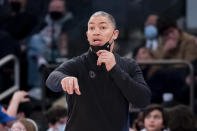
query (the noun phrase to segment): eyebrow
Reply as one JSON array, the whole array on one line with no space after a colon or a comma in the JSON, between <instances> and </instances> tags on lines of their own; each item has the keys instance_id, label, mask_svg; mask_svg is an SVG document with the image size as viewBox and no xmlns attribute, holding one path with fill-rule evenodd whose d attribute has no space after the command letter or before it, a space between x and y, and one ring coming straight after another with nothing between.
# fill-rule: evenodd
<instances>
[{"instance_id":1,"label":"eyebrow","mask_svg":"<svg viewBox=\"0 0 197 131\"><path fill-rule=\"evenodd\" d=\"M107 24L107 22L101 22L98 24ZM87 23L90 24L94 24L94 22L89 22L91 23Z\"/></svg>"}]
</instances>

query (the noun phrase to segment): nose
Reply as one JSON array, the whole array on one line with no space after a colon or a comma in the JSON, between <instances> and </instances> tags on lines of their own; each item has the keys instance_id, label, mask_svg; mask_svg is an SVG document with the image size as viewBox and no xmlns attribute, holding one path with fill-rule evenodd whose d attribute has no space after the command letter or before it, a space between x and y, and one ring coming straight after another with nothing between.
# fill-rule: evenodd
<instances>
[{"instance_id":1,"label":"nose","mask_svg":"<svg viewBox=\"0 0 197 131\"><path fill-rule=\"evenodd\" d=\"M93 35L100 35L100 32L99 28L95 28L95 31L94 29Z\"/></svg>"},{"instance_id":2,"label":"nose","mask_svg":"<svg viewBox=\"0 0 197 131\"><path fill-rule=\"evenodd\" d=\"M149 120L150 122L154 122L155 118L154 117L150 117Z\"/></svg>"}]
</instances>

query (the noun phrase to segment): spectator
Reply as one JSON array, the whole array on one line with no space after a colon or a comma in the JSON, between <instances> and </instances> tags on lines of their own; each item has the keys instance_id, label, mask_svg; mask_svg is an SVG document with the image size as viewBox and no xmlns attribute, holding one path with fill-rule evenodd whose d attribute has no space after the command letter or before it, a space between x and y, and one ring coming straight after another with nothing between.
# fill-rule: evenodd
<instances>
[{"instance_id":1,"label":"spectator","mask_svg":"<svg viewBox=\"0 0 197 131\"><path fill-rule=\"evenodd\" d=\"M3 131L7 131L11 126L11 122L15 121L16 119L16 117L9 116L6 111L1 105L0 107L0 130Z\"/></svg>"},{"instance_id":2,"label":"spectator","mask_svg":"<svg viewBox=\"0 0 197 131\"><path fill-rule=\"evenodd\" d=\"M137 58L135 59L139 59L139 57L141 57L140 60L148 60L144 57L146 57L150 54L144 53L142 52L145 50L149 50L147 49L156 50L158 46L158 34L157 23L158 15L154 14L149 14L147 18L144 25L144 35L145 39L142 38L140 39L144 39L139 42L142 44L140 44L134 49L133 56Z\"/></svg>"},{"instance_id":3,"label":"spectator","mask_svg":"<svg viewBox=\"0 0 197 131\"><path fill-rule=\"evenodd\" d=\"M46 16L45 21L41 24L44 28L37 34L33 35L30 39L29 45L28 50L29 48L28 55L28 64L29 62L28 72L29 76L28 77L28 85L32 87L41 87L41 75L39 71L39 68L48 63L54 63L56 62L56 58L65 57L68 53L67 47L68 41L67 42L68 38L66 31L71 27L72 14L66 10L65 6L65 2L62 0L52 0L49 4L48 10L48 14Z\"/></svg>"},{"instance_id":4,"label":"spectator","mask_svg":"<svg viewBox=\"0 0 197 131\"><path fill-rule=\"evenodd\" d=\"M47 131L64 131L66 126L67 118L67 111L65 107L61 106L55 106L57 107L53 107L47 111L46 116L48 120L49 128Z\"/></svg>"},{"instance_id":5,"label":"spectator","mask_svg":"<svg viewBox=\"0 0 197 131\"><path fill-rule=\"evenodd\" d=\"M144 25L145 25L144 30L144 32L145 40L142 40L142 44L141 44L136 48L134 50L133 55L136 59L137 61L141 61L152 60L152 56L153 57L151 53L148 52L151 50L156 50L158 47L158 32L157 25L158 15L154 14L149 14L147 18ZM147 71L149 70L150 66L141 65L140 67L142 68L143 74L145 77L146 79L147 75Z\"/></svg>"},{"instance_id":6,"label":"spectator","mask_svg":"<svg viewBox=\"0 0 197 131\"><path fill-rule=\"evenodd\" d=\"M158 37L157 22L158 16L155 14L150 14L147 18L145 24L144 33L146 40L145 47L148 48L153 49L151 50L156 50L158 46L158 40L157 36Z\"/></svg>"},{"instance_id":7,"label":"spectator","mask_svg":"<svg viewBox=\"0 0 197 131\"><path fill-rule=\"evenodd\" d=\"M140 131L166 131L167 125L167 115L163 107L159 105L153 104L149 105L148 105L145 110L143 114L144 127L146 127Z\"/></svg>"},{"instance_id":8,"label":"spectator","mask_svg":"<svg viewBox=\"0 0 197 131\"><path fill-rule=\"evenodd\" d=\"M194 114L191 109L187 106L183 105L177 105L177 106L170 108L168 112L169 114L169 119L168 123L170 130L171 131L196 131L197 127L197 123L196 123L197 121Z\"/></svg>"},{"instance_id":9,"label":"spectator","mask_svg":"<svg viewBox=\"0 0 197 131\"><path fill-rule=\"evenodd\" d=\"M161 37L161 43L156 51L154 52L153 53L155 59L181 59L191 61L193 61L197 59L197 46L195 40L195 36L189 34L183 31L177 27L177 24L175 19L168 17L161 17L163 16L159 17L157 26L158 28L158 32Z\"/></svg>"},{"instance_id":10,"label":"spectator","mask_svg":"<svg viewBox=\"0 0 197 131\"><path fill-rule=\"evenodd\" d=\"M162 59L166 60L175 59L186 60L190 62L196 61L197 57L197 46L195 41L195 37L185 32L178 28L176 22L173 18L162 16L161 15L158 19L157 26L159 35L161 38L159 41L159 45L156 51L148 51L144 52L144 56L151 56L149 57L145 57L149 60L157 60ZM177 102L178 100L180 95L181 96L185 95L183 91L186 86L185 85L186 77L188 73L185 67L181 65L176 65L172 66L166 66L162 68L164 66L154 66L149 68L147 72L147 81L151 89L152 93L152 102L155 103L161 103L162 101L162 97L163 93L168 92L172 93L174 94L174 98Z\"/></svg>"},{"instance_id":11,"label":"spectator","mask_svg":"<svg viewBox=\"0 0 197 131\"><path fill-rule=\"evenodd\" d=\"M11 131L38 131L38 128L36 123L31 119L27 118L22 118L24 119L20 119L14 122L11 128Z\"/></svg>"},{"instance_id":12,"label":"spectator","mask_svg":"<svg viewBox=\"0 0 197 131\"><path fill-rule=\"evenodd\" d=\"M184 60L193 61L197 59L197 45L195 41L195 37L183 31L177 27L177 25L176 20L170 17L164 16L160 16L157 23L158 33L161 38L159 42L159 44L158 49L154 51L152 50L146 51L143 55L150 56L152 57L145 57L149 60L154 59L154 60L161 59L180 59ZM146 60L144 59L139 59L139 61L142 60ZM152 73L155 71L151 72Z\"/></svg>"}]
</instances>

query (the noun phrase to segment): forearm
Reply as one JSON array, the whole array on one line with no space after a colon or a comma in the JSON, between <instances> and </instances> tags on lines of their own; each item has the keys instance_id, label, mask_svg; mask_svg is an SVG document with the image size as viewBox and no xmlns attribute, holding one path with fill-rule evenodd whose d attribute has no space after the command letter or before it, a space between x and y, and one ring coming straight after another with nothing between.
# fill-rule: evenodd
<instances>
[{"instance_id":1,"label":"forearm","mask_svg":"<svg viewBox=\"0 0 197 131\"><path fill-rule=\"evenodd\" d=\"M135 105L139 107L145 107L146 105L150 103L150 96L151 94L149 89L143 78L141 71L137 69L136 70L135 76L132 78L128 73L121 69L119 65L116 65L110 72L111 75L114 80L114 81L128 101Z\"/></svg>"},{"instance_id":2,"label":"forearm","mask_svg":"<svg viewBox=\"0 0 197 131\"><path fill-rule=\"evenodd\" d=\"M62 79L69 76L76 76L76 74L74 74L78 71L75 69L78 69L78 67L75 60L71 59L71 60L65 62L55 69L48 77L46 81L46 83L47 87L51 89L52 91L57 92L63 91L61 83Z\"/></svg>"},{"instance_id":3,"label":"forearm","mask_svg":"<svg viewBox=\"0 0 197 131\"><path fill-rule=\"evenodd\" d=\"M17 100L11 99L9 106L8 104L7 112L9 116L16 116L17 114L20 102Z\"/></svg>"},{"instance_id":4,"label":"forearm","mask_svg":"<svg viewBox=\"0 0 197 131\"><path fill-rule=\"evenodd\" d=\"M46 84L48 88L55 92L59 92L62 91L61 80L66 77L68 76L58 71L53 71L49 76L46 81Z\"/></svg>"}]
</instances>

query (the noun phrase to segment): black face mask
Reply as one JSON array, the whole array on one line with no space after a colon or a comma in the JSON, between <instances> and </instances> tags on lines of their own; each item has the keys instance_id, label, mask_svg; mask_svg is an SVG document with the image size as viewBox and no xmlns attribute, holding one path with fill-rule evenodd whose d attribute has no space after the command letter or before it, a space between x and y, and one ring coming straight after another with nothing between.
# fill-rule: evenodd
<instances>
[{"instance_id":1,"label":"black face mask","mask_svg":"<svg viewBox=\"0 0 197 131\"><path fill-rule=\"evenodd\" d=\"M59 20L63 17L63 13L57 11L54 11L50 12L50 17L55 21Z\"/></svg>"},{"instance_id":2,"label":"black face mask","mask_svg":"<svg viewBox=\"0 0 197 131\"><path fill-rule=\"evenodd\" d=\"M11 8L12 11L16 13L18 13L20 11L21 7L21 3L16 1L12 1L14 2L10 2Z\"/></svg>"},{"instance_id":3,"label":"black face mask","mask_svg":"<svg viewBox=\"0 0 197 131\"><path fill-rule=\"evenodd\" d=\"M96 46L90 45L90 46L92 50L92 52L96 54L99 50L105 50L110 51L111 44L109 42L111 39L113 35L112 33L112 35L108 42L106 43L102 46Z\"/></svg>"},{"instance_id":4,"label":"black face mask","mask_svg":"<svg viewBox=\"0 0 197 131\"><path fill-rule=\"evenodd\" d=\"M102 46L96 46L90 45L92 50L92 52L96 54L99 50L105 50L110 51L110 46L112 46L108 43L110 42L108 42Z\"/></svg>"}]
</instances>

